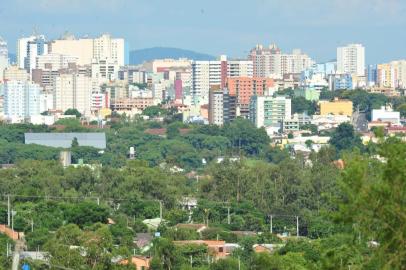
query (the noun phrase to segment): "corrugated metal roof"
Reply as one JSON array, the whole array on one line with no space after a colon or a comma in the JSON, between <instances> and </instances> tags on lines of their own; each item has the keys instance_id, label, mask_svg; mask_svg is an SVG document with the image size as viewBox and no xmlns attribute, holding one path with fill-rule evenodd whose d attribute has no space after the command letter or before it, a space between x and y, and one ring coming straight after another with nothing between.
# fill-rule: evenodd
<instances>
[{"instance_id":1,"label":"corrugated metal roof","mask_svg":"<svg viewBox=\"0 0 406 270\"><path fill-rule=\"evenodd\" d=\"M25 133L25 144L35 144L47 146L54 147L70 148L72 144L73 139L77 138L79 146L89 146L101 149L106 149L106 137L105 133Z\"/></svg>"}]
</instances>

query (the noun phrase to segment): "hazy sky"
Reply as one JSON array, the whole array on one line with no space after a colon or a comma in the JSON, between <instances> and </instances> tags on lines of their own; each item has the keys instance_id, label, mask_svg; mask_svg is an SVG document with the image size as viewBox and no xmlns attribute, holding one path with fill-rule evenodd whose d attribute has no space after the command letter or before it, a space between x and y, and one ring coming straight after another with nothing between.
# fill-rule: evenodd
<instances>
[{"instance_id":1,"label":"hazy sky","mask_svg":"<svg viewBox=\"0 0 406 270\"><path fill-rule=\"evenodd\" d=\"M9 50L15 53L15 42L18 37L30 34L35 28L50 39L58 37L66 30L78 36L88 34L92 36L107 32L117 37L124 37L128 42L131 49L135 49L159 46L169 46L193 50L214 55L225 54L235 57L245 56L250 49L258 43L276 43L286 52L298 47L318 61L324 61L336 58L336 47L348 43L363 43L366 47L367 64L406 58L406 0L400 0L34 0L0 0L0 33L9 43Z\"/></svg>"}]
</instances>

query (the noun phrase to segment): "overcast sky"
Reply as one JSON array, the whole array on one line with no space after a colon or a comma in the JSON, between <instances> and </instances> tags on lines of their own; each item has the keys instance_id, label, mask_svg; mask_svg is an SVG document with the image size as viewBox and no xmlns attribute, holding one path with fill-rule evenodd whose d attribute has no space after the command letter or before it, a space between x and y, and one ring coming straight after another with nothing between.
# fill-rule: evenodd
<instances>
[{"instance_id":1,"label":"overcast sky","mask_svg":"<svg viewBox=\"0 0 406 270\"><path fill-rule=\"evenodd\" d=\"M193 50L214 55L225 54L234 57L243 57L256 43L276 43L284 51L300 48L318 61L324 61L336 58L336 47L348 43L363 43L366 48L367 63L377 63L406 57L406 0L401 0L34 0L0 0L0 33L9 43L9 51L16 52L15 45L17 38L31 33L35 27L49 39L56 38L67 30L79 37L86 34L93 36L106 32L116 37L124 37L132 50L157 46L167 46Z\"/></svg>"}]
</instances>

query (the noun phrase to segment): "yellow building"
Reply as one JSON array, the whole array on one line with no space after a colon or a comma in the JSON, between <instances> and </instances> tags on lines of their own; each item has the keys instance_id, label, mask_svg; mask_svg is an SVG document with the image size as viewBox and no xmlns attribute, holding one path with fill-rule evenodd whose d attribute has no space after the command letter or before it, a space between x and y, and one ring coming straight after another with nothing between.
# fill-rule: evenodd
<instances>
[{"instance_id":1,"label":"yellow building","mask_svg":"<svg viewBox=\"0 0 406 270\"><path fill-rule=\"evenodd\" d=\"M394 67L390 64L378 64L377 67L378 86L383 87L394 88L395 86L395 76L394 78L395 72Z\"/></svg>"},{"instance_id":2,"label":"yellow building","mask_svg":"<svg viewBox=\"0 0 406 270\"><path fill-rule=\"evenodd\" d=\"M330 115L328 114L337 115L345 115L351 117L352 115L353 109L353 105L352 101L348 100L340 100L336 99L332 101L320 101L320 115Z\"/></svg>"}]
</instances>

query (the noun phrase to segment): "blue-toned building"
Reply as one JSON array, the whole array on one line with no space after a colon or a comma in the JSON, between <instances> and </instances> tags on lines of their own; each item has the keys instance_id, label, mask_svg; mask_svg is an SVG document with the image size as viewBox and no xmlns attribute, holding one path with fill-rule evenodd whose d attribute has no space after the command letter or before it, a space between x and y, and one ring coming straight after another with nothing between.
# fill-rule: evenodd
<instances>
[{"instance_id":1,"label":"blue-toned building","mask_svg":"<svg viewBox=\"0 0 406 270\"><path fill-rule=\"evenodd\" d=\"M35 37L35 39L27 42L26 52L26 56L24 59L24 67L27 71L31 73L32 69L36 68L36 58L41 55L48 54L48 44L44 36L42 35L38 35L40 36Z\"/></svg>"},{"instance_id":2,"label":"blue-toned building","mask_svg":"<svg viewBox=\"0 0 406 270\"><path fill-rule=\"evenodd\" d=\"M344 75L339 75L334 77L333 91L334 90L349 90L353 89L353 82L351 74L342 74Z\"/></svg>"},{"instance_id":3,"label":"blue-toned building","mask_svg":"<svg viewBox=\"0 0 406 270\"><path fill-rule=\"evenodd\" d=\"M367 86L372 86L377 84L378 80L378 76L377 65L368 65L366 70L367 82Z\"/></svg>"}]
</instances>

